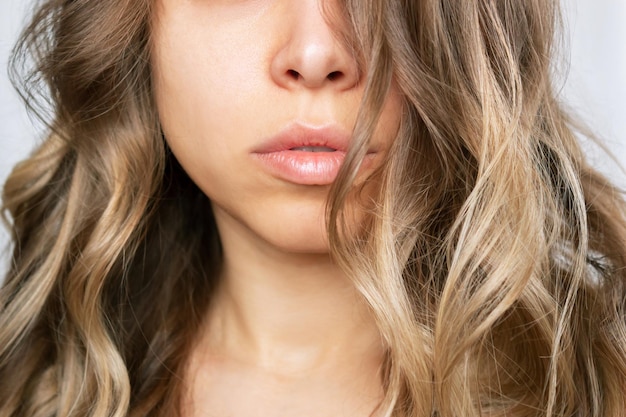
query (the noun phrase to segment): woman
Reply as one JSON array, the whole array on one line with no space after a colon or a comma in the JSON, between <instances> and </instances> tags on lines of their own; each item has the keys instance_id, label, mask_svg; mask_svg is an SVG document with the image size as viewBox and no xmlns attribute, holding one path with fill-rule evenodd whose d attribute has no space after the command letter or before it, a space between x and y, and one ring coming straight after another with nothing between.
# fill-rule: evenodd
<instances>
[{"instance_id":1,"label":"woman","mask_svg":"<svg viewBox=\"0 0 626 417\"><path fill-rule=\"evenodd\" d=\"M555 2L518 0L486 1L278 0L230 1L48 0L41 5L15 53L14 69L29 56L36 65L20 90L31 107L40 83L48 87L54 108L49 137L30 158L17 166L4 187L4 209L13 229L13 264L0 294L0 416L222 416L227 415L474 416L624 416L626 408L626 222L624 204L617 190L586 164L550 83L550 59L558 14Z\"/></svg>"}]
</instances>

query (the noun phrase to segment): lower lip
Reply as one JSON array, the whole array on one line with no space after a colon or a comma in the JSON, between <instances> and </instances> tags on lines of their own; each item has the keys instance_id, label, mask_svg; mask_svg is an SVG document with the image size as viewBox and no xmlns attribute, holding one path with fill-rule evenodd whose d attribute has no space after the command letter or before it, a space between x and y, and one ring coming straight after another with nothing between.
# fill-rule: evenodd
<instances>
[{"instance_id":1,"label":"lower lip","mask_svg":"<svg viewBox=\"0 0 626 417\"><path fill-rule=\"evenodd\" d=\"M307 185L329 185L334 181L344 160L346 153L342 151L328 152L312 152L292 150L284 150L275 152L261 153L254 153L255 157L268 169L270 173L282 180L296 184Z\"/></svg>"}]
</instances>

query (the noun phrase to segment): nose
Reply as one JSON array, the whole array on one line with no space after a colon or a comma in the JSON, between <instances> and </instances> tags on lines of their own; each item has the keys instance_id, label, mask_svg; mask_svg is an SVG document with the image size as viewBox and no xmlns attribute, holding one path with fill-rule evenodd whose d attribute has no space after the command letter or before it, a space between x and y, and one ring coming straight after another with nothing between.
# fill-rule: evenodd
<instances>
[{"instance_id":1,"label":"nose","mask_svg":"<svg viewBox=\"0 0 626 417\"><path fill-rule=\"evenodd\" d=\"M358 84L359 73L356 59L353 55L336 37L333 29L326 20L322 7L322 0L299 0L291 2L293 20L284 24L281 29L288 31L282 43L273 58L271 64L271 75L274 81L283 88L291 89L306 88L310 89L331 88L338 90L347 90Z\"/></svg>"}]
</instances>

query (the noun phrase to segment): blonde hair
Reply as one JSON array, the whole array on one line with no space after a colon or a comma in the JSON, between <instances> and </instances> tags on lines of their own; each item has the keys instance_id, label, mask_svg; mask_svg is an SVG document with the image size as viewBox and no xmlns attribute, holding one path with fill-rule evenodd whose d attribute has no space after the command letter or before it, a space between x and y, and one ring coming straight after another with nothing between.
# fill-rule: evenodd
<instances>
[{"instance_id":1,"label":"blonde hair","mask_svg":"<svg viewBox=\"0 0 626 417\"><path fill-rule=\"evenodd\" d=\"M386 344L384 416L554 416L615 417L626 415L626 211L619 191L587 165L551 84L551 59L559 15L555 2L545 0L420 1L346 0L343 10L353 32L344 34L366 70L366 88L350 152L329 197L328 222L332 255L351 276L373 312ZM178 414L185 362L220 268L221 251L208 200L184 173L162 140L151 92L149 0L49 0L41 5L15 53L14 69L26 55L34 58L35 68L20 90L31 107L39 85L47 86L54 107L49 136L31 157L17 166L4 187L4 210L11 223L14 247L12 265L0 294L0 416L133 416ZM397 85L405 101L402 125L384 166L375 174L375 198L353 182L391 84ZM361 201L365 227L354 232L345 220L348 200Z\"/></svg>"}]
</instances>

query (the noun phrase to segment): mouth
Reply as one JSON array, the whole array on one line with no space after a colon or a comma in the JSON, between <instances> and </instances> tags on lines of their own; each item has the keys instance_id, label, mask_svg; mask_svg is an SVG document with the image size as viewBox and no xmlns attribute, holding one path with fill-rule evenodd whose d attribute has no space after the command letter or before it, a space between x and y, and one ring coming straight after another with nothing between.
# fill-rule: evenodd
<instances>
[{"instance_id":1,"label":"mouth","mask_svg":"<svg viewBox=\"0 0 626 417\"><path fill-rule=\"evenodd\" d=\"M295 151L320 153L341 151L346 153L351 137L350 132L335 125L316 126L294 123L287 126L275 135L266 139L252 152L259 154L286 151Z\"/></svg>"},{"instance_id":2,"label":"mouth","mask_svg":"<svg viewBox=\"0 0 626 417\"><path fill-rule=\"evenodd\" d=\"M313 152L335 152L338 150L333 148L321 146L297 146L299 147L295 147L288 149L292 151Z\"/></svg>"},{"instance_id":3,"label":"mouth","mask_svg":"<svg viewBox=\"0 0 626 417\"><path fill-rule=\"evenodd\" d=\"M290 183L302 185L329 185L334 181L343 163L351 137L350 132L334 125L320 126L322 127L299 124L290 124L276 135L269 138L253 151L252 155L261 165L264 171L278 179ZM372 158L366 158L365 162ZM367 155L372 156L373 152Z\"/></svg>"}]
</instances>

